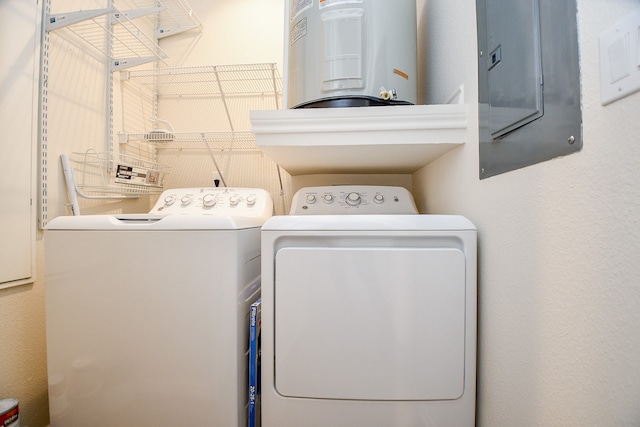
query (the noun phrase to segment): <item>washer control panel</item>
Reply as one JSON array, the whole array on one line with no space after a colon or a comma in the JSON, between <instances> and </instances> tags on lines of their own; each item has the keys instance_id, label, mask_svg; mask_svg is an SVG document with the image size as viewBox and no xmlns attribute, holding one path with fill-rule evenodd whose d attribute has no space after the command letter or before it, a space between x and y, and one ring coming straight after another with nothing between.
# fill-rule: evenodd
<instances>
[{"instance_id":1,"label":"washer control panel","mask_svg":"<svg viewBox=\"0 0 640 427\"><path fill-rule=\"evenodd\" d=\"M291 215L354 214L417 214L418 212L411 194L404 187L386 186L346 185L342 186L327 186L302 188L294 195L290 212Z\"/></svg>"},{"instance_id":2,"label":"washer control panel","mask_svg":"<svg viewBox=\"0 0 640 427\"><path fill-rule=\"evenodd\" d=\"M263 189L245 188L213 187L209 188L181 188L165 190L160 196L150 213L155 214L215 215L224 216L267 217L273 215L273 201L271 195Z\"/></svg>"}]
</instances>

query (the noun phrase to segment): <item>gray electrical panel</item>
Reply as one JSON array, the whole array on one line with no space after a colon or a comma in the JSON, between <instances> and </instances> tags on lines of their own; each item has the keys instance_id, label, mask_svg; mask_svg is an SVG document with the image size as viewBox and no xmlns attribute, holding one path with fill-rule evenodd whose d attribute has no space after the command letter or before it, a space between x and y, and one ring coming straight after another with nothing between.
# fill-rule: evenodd
<instances>
[{"instance_id":1,"label":"gray electrical panel","mask_svg":"<svg viewBox=\"0 0 640 427\"><path fill-rule=\"evenodd\" d=\"M580 150L582 142L579 65L575 0L477 0L478 22L478 55L480 118L480 179L537 163Z\"/></svg>"}]
</instances>

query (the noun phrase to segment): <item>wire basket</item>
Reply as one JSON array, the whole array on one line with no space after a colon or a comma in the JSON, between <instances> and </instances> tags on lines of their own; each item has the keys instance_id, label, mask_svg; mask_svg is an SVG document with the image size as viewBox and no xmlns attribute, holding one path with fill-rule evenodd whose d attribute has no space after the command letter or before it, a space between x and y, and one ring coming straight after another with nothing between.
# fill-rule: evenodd
<instances>
[{"instance_id":1,"label":"wire basket","mask_svg":"<svg viewBox=\"0 0 640 427\"><path fill-rule=\"evenodd\" d=\"M73 152L70 158L73 165L75 179L77 188L82 191L93 193L140 194L156 194L162 192L164 180L169 171L169 167L158 163L123 154L88 151L83 153Z\"/></svg>"}]
</instances>

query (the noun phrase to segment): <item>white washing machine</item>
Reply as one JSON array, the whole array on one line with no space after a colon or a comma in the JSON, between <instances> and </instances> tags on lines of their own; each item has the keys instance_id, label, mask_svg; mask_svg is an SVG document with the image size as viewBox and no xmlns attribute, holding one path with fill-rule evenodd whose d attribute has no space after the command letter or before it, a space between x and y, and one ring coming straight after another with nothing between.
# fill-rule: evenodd
<instances>
[{"instance_id":1,"label":"white washing machine","mask_svg":"<svg viewBox=\"0 0 640 427\"><path fill-rule=\"evenodd\" d=\"M250 306L260 295L260 228L274 210L270 194L260 189L228 188L196 188L166 190L149 214L76 216L58 217L50 222L45 233L46 315L50 418L52 427L149 426L187 426L244 427L247 421L248 379L248 315Z\"/></svg>"},{"instance_id":2,"label":"white washing machine","mask_svg":"<svg viewBox=\"0 0 640 427\"><path fill-rule=\"evenodd\" d=\"M274 216L263 225L262 236L262 427L422 427L437 426L466 427L475 425L476 359L476 229L470 221L460 216L419 215L410 194L404 188L368 186L304 187L294 195L290 216Z\"/></svg>"}]
</instances>

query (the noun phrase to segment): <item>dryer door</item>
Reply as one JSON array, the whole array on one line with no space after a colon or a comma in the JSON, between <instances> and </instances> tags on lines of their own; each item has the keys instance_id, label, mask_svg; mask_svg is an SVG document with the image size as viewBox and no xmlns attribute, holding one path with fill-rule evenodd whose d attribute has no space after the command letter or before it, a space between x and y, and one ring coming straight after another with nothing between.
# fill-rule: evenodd
<instances>
[{"instance_id":1,"label":"dryer door","mask_svg":"<svg viewBox=\"0 0 640 427\"><path fill-rule=\"evenodd\" d=\"M463 251L453 248L302 248L290 247L279 250L276 255L275 292L275 387L281 395L292 397L379 400L438 400L460 398L464 388L465 312L465 257Z\"/></svg>"}]
</instances>

